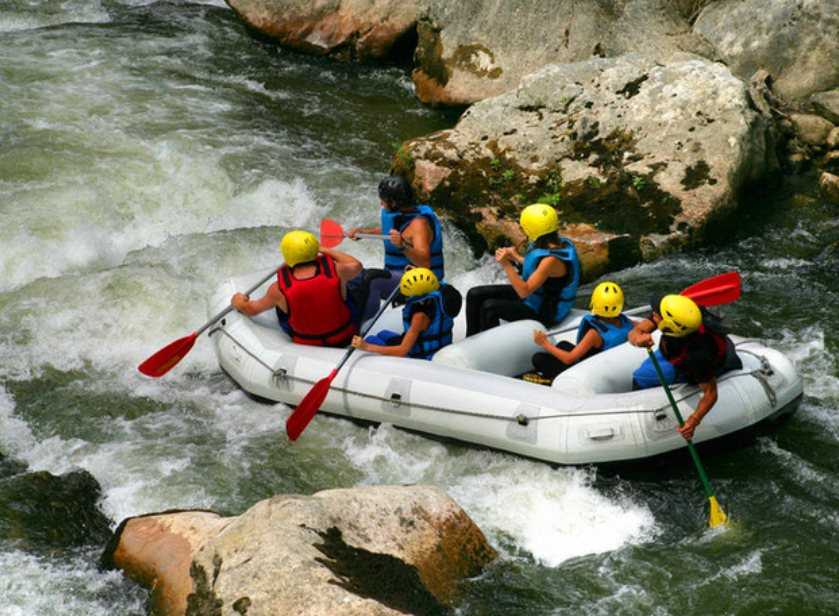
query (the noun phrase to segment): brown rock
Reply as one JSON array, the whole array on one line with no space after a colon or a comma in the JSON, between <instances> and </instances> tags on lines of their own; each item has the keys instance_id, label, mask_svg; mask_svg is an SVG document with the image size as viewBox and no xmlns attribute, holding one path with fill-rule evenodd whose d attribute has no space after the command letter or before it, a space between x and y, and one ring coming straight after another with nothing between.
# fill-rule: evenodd
<instances>
[{"instance_id":1,"label":"brown rock","mask_svg":"<svg viewBox=\"0 0 839 616\"><path fill-rule=\"evenodd\" d=\"M416 0L227 0L228 4L241 19L252 28L276 40L285 47L313 55L327 55L342 59L368 59L387 58L408 38L413 46L417 17Z\"/></svg>"},{"instance_id":2,"label":"brown rock","mask_svg":"<svg viewBox=\"0 0 839 616\"><path fill-rule=\"evenodd\" d=\"M262 501L238 517L224 518L212 512L196 511L171 512L128 519L119 528L102 558L106 565L124 570L125 574L151 591L155 613L167 616L239 616L243 613L285 616L401 616L407 613L438 613L455 597L457 580L479 574L483 566L497 556L482 533L461 508L440 489L428 486L380 486L376 487L324 491L309 497L285 495Z\"/></svg>"},{"instance_id":3,"label":"brown rock","mask_svg":"<svg viewBox=\"0 0 839 616\"><path fill-rule=\"evenodd\" d=\"M834 124L824 118L816 115L804 114L792 114L790 118L794 126L797 136L803 143L818 147L822 147L826 146L831 131L835 128Z\"/></svg>"},{"instance_id":4,"label":"brown rock","mask_svg":"<svg viewBox=\"0 0 839 616\"><path fill-rule=\"evenodd\" d=\"M231 518L224 518L213 512L199 511L179 511L129 518L121 524L111 543L113 547L105 556L108 564L123 571L125 575L151 591L151 596L160 613L170 615L185 613L188 595L194 591L189 571L194 552L229 524Z\"/></svg>"},{"instance_id":5,"label":"brown rock","mask_svg":"<svg viewBox=\"0 0 839 616\"><path fill-rule=\"evenodd\" d=\"M834 203L839 203L839 176L825 172L821 176L819 182L819 189L820 193L824 198L833 202Z\"/></svg>"}]
</instances>

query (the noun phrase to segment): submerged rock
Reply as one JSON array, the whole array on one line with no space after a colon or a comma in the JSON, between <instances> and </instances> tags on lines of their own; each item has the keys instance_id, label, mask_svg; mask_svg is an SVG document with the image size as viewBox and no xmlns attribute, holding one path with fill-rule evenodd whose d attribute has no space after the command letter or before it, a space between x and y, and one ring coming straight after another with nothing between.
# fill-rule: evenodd
<instances>
[{"instance_id":1,"label":"submerged rock","mask_svg":"<svg viewBox=\"0 0 839 616\"><path fill-rule=\"evenodd\" d=\"M174 512L129 519L123 523L107 549L103 561L120 569L147 588L154 589L155 609L164 614L221 615L261 614L322 616L359 615L442 614L455 596L457 581L478 574L496 555L472 520L440 489L427 486L383 486L323 491L310 497L285 495L262 501L240 516L225 518L209 512Z\"/></svg>"},{"instance_id":2,"label":"submerged rock","mask_svg":"<svg viewBox=\"0 0 839 616\"><path fill-rule=\"evenodd\" d=\"M564 226L562 233L577 243L587 279L704 243L736 213L740 193L779 167L770 120L756 108L748 87L724 66L689 54L677 54L663 64L635 54L614 59L597 59L565 65L551 65L526 77L516 90L471 106L453 129L405 142L392 163L391 170L411 178L420 199L441 209L480 249L512 244L521 238L517 223L520 210L529 203L544 202L557 206Z\"/></svg>"},{"instance_id":3,"label":"submerged rock","mask_svg":"<svg viewBox=\"0 0 839 616\"><path fill-rule=\"evenodd\" d=\"M101 497L101 486L91 474L83 470L78 470L58 476L44 471L16 474L6 477L0 477L0 540L6 545L23 551L53 553L82 546L93 545L103 542L111 533L110 520L99 508L98 502Z\"/></svg>"}]
</instances>

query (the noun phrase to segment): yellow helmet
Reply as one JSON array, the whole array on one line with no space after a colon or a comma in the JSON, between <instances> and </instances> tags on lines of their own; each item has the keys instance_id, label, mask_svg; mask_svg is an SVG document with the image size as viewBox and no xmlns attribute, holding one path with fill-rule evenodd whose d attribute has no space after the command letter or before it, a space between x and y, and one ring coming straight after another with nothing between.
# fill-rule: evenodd
<instances>
[{"instance_id":1,"label":"yellow helmet","mask_svg":"<svg viewBox=\"0 0 839 616\"><path fill-rule=\"evenodd\" d=\"M403 295L407 297L422 295L438 290L440 285L437 276L430 270L426 268L414 268L409 270L402 276L400 284L400 290Z\"/></svg>"},{"instance_id":2,"label":"yellow helmet","mask_svg":"<svg viewBox=\"0 0 839 616\"><path fill-rule=\"evenodd\" d=\"M660 301L659 313L662 318L658 328L662 333L674 337L684 337L696 331L702 323L702 314L696 303L688 297L680 295L667 295Z\"/></svg>"},{"instance_id":3,"label":"yellow helmet","mask_svg":"<svg viewBox=\"0 0 839 616\"><path fill-rule=\"evenodd\" d=\"M598 316L605 317L616 317L621 314L625 300L624 294L621 288L616 284L612 282L602 282L593 291L590 302L590 308L592 313Z\"/></svg>"},{"instance_id":4,"label":"yellow helmet","mask_svg":"<svg viewBox=\"0 0 839 616\"><path fill-rule=\"evenodd\" d=\"M320 250L319 242L314 235L308 232L300 230L296 230L288 233L284 236L281 242L281 249L286 265L293 267L301 263L306 263L315 260Z\"/></svg>"},{"instance_id":5,"label":"yellow helmet","mask_svg":"<svg viewBox=\"0 0 839 616\"><path fill-rule=\"evenodd\" d=\"M555 209L549 205L543 204L534 204L525 208L522 212L520 218L520 224L528 238L533 241L544 235L558 230L559 226L559 222L557 213Z\"/></svg>"}]
</instances>

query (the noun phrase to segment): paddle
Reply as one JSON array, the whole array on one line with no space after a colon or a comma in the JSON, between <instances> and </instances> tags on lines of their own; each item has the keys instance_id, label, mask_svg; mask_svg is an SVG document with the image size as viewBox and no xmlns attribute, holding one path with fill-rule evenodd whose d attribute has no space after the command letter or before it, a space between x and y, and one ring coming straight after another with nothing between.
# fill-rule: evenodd
<instances>
[{"instance_id":1,"label":"paddle","mask_svg":"<svg viewBox=\"0 0 839 616\"><path fill-rule=\"evenodd\" d=\"M296 441L318 411L328 393L331 383L337 375L340 370L355 350L355 347L350 347L330 374L316 383L310 391L301 401L289 417L286 423L287 434L291 441ZM363 329L359 336L364 337L380 317L399 291L399 285L392 292L376 313Z\"/></svg>"},{"instance_id":2,"label":"paddle","mask_svg":"<svg viewBox=\"0 0 839 616\"><path fill-rule=\"evenodd\" d=\"M741 296L741 280L738 272L734 271L712 277L690 286L683 290L680 294L690 298L699 306L714 306L735 301ZM622 312L628 315L639 314L650 310L650 306L641 306ZM578 325L548 331L548 336L563 333L577 329Z\"/></svg>"},{"instance_id":3,"label":"paddle","mask_svg":"<svg viewBox=\"0 0 839 616\"><path fill-rule=\"evenodd\" d=\"M320 232L320 245L327 248L332 248L340 245L347 234L343 229L340 224L335 221L327 219L323 219L321 223ZM389 240L391 236L387 235L360 233L356 234L357 239L372 239Z\"/></svg>"},{"instance_id":4,"label":"paddle","mask_svg":"<svg viewBox=\"0 0 839 616\"><path fill-rule=\"evenodd\" d=\"M180 362L193 346L197 337L212 325L234 309L232 305L228 306L212 318L200 328L188 336L179 339L160 350L139 365L138 370L145 375L153 377L159 377L163 375ZM278 268L267 275L244 294L250 295L277 273Z\"/></svg>"},{"instance_id":5,"label":"paddle","mask_svg":"<svg viewBox=\"0 0 839 616\"><path fill-rule=\"evenodd\" d=\"M697 469L705 490L710 502L710 515L709 526L715 527L726 523L727 517L718 503L709 482L692 440L688 440L687 443L692 457ZM671 406L680 426L684 426L684 422L659 364L652 350L648 347L647 351L655 369L661 384L665 391Z\"/></svg>"}]
</instances>

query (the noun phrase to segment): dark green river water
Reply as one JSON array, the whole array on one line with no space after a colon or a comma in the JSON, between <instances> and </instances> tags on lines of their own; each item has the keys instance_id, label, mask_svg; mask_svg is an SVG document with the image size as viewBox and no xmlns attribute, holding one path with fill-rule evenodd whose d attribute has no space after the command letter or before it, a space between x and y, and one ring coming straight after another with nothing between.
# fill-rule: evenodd
<instances>
[{"instance_id":1,"label":"dark green river water","mask_svg":"<svg viewBox=\"0 0 839 616\"><path fill-rule=\"evenodd\" d=\"M645 303L654 289L681 289L705 278L736 269L743 277L743 295L727 309L741 334L762 339L792 357L804 380L805 396L799 411L781 429L735 450L702 458L721 504L736 524L724 532L707 530L707 501L688 454L665 467L627 472L555 467L505 454L436 441L387 426L371 428L319 415L300 442L289 444L283 426L290 409L250 401L220 372L210 344L202 338L183 362L164 379L145 379L135 367L155 351L206 322L206 297L225 277L277 264L279 237L293 227L316 229L324 216L350 227L374 222L377 210L376 186L401 141L453 125L457 116L417 104L407 69L336 64L291 54L252 39L221 1L200 4L173 2L8 0L0 6L0 615L144 615L146 593L120 575L97 567L108 534L126 517L173 508L209 508L231 516L274 494L391 483L430 483L445 489L481 527L502 558L479 578L465 582L457 613L463 616L565 615L839 614L839 406L837 257L828 248L839 240L839 208L820 202L808 177L790 178L766 191L717 246L613 274L633 306ZM498 280L499 271L490 260L475 260L459 237L447 237L446 256L458 288ZM380 247L360 242L349 248L368 265L380 264ZM81 502L91 493L90 476L102 490L93 504ZM48 478L66 474L60 490Z\"/></svg>"}]
</instances>

